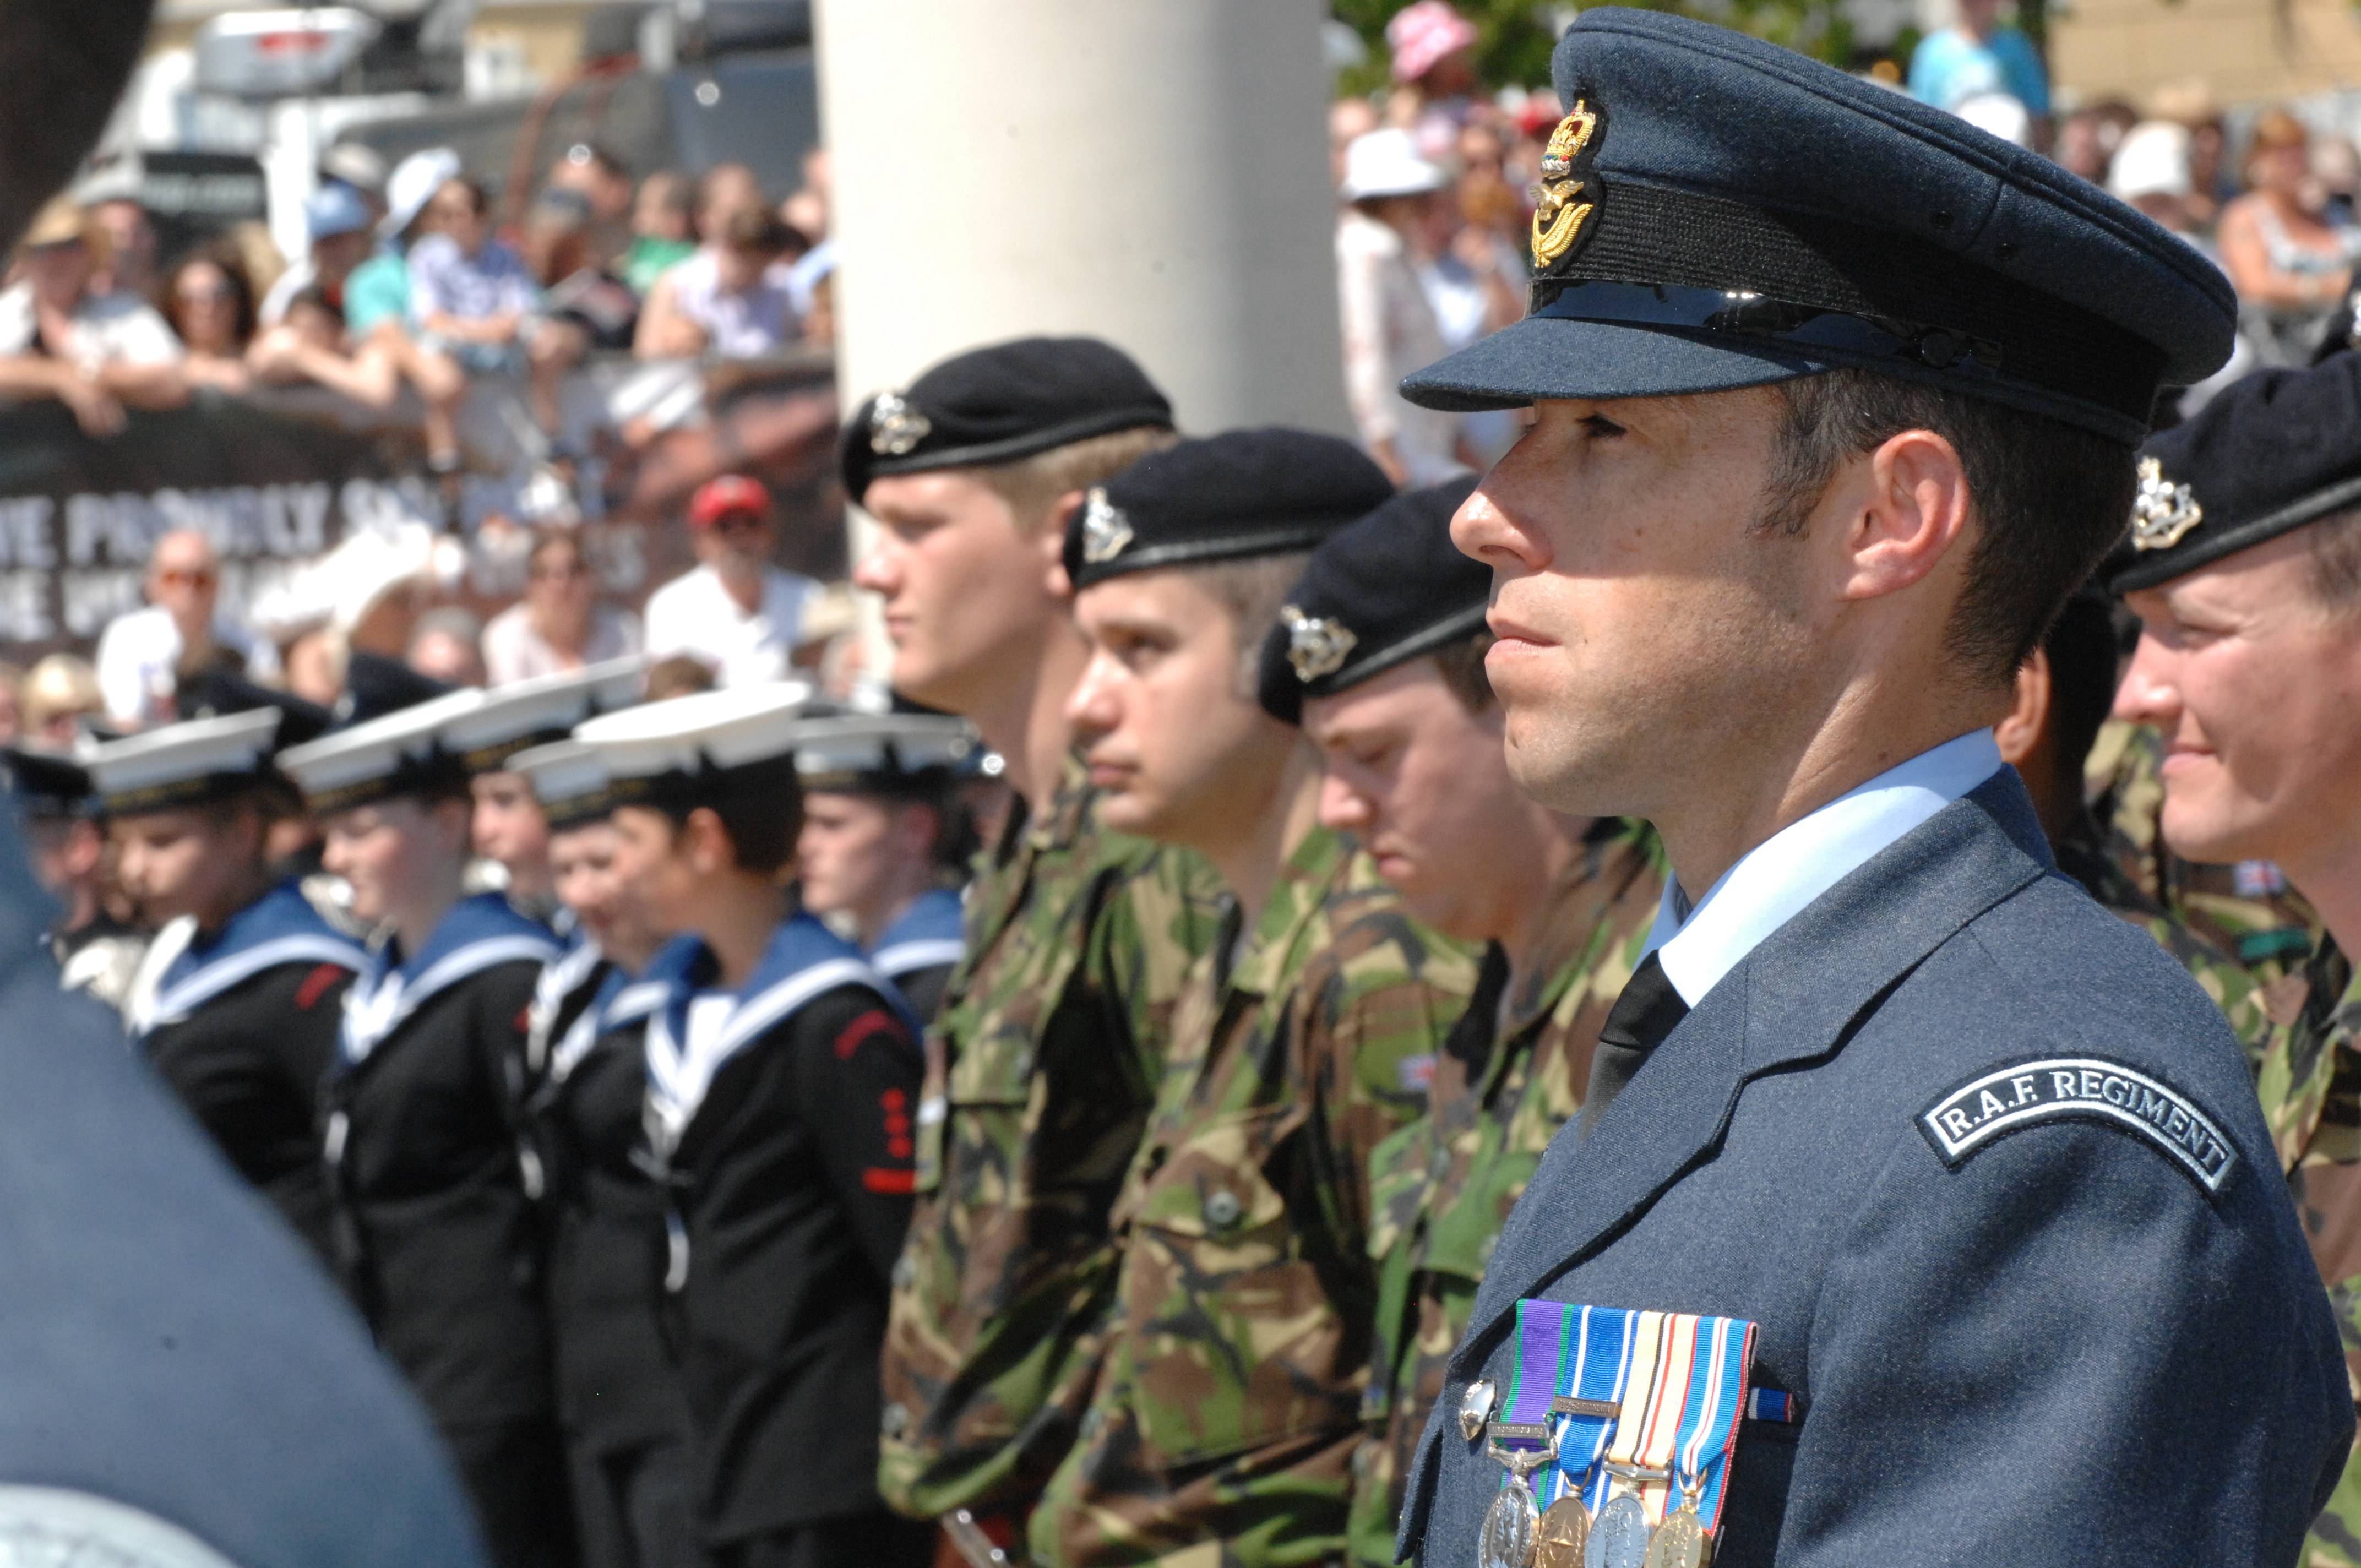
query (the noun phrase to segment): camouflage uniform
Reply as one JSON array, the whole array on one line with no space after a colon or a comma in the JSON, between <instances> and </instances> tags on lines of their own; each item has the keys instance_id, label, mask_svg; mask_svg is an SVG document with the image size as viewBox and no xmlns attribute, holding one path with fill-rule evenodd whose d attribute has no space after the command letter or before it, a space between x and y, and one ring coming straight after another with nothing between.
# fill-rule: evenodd
<instances>
[{"instance_id":1,"label":"camouflage uniform","mask_svg":"<svg viewBox=\"0 0 2361 1568\"><path fill-rule=\"evenodd\" d=\"M884 1364L884 1411L879 1490L895 1509L921 1518L965 1508L1021 1514L1070 1445L1090 1388L1116 1266L1108 1213L1140 1137L1160 1070L1172 1004L1218 919L1218 882L1200 857L1101 830L1083 770L1071 759L1042 821L1013 820L970 893L964 957L947 985L939 1018L926 1040L927 1073L917 1130L917 1208L895 1274Z\"/></svg>"},{"instance_id":2,"label":"camouflage uniform","mask_svg":"<svg viewBox=\"0 0 2361 1568\"><path fill-rule=\"evenodd\" d=\"M1315 828L1287 860L1267 908L1243 943L1235 913L1189 983L1150 1124L1115 1212L1124 1252L1106 1363L1077 1445L1052 1479L1029 1531L1035 1562L1061 1568L1165 1560L1205 1567L1329 1563L1341 1554L1376 1290L1366 1246L1367 1160L1378 1143L1422 1110L1424 1069L1474 984L1472 954L1418 927L1347 840Z\"/></svg>"},{"instance_id":3,"label":"camouflage uniform","mask_svg":"<svg viewBox=\"0 0 2361 1568\"><path fill-rule=\"evenodd\" d=\"M2264 1056L2258 1091L2279 1156L2342 1332L2357 1404L2361 1404L2361 981L2331 938L2325 938L2303 972L2269 987L2265 1003L2276 1024ZM2353 1568L2361 1563L2361 1461L2351 1463L2305 1543L2302 1568Z\"/></svg>"},{"instance_id":4,"label":"camouflage uniform","mask_svg":"<svg viewBox=\"0 0 2361 1568\"><path fill-rule=\"evenodd\" d=\"M2111 854L2130 884L2216 949L2247 969L2258 984L2267 984L2300 969L2320 923L2309 905L2272 868L2199 865L2174 856L2161 836L2163 738L2154 728L2111 719L2103 727L2085 762L2086 795ZM2275 885L2240 889L2241 872L2271 878Z\"/></svg>"},{"instance_id":5,"label":"camouflage uniform","mask_svg":"<svg viewBox=\"0 0 2361 1568\"><path fill-rule=\"evenodd\" d=\"M2135 882L2127 866L2138 858L2121 832L2109 833L2087 812L2053 849L2061 871L2082 885L2100 905L2144 930L2189 971L2223 1013L2246 1050L2250 1068L2257 1067L2272 1026L2261 1003L2264 985L2279 975L2277 964L2266 964L2260 974L2231 957L2225 948L2200 935Z\"/></svg>"},{"instance_id":6,"label":"camouflage uniform","mask_svg":"<svg viewBox=\"0 0 2361 1568\"><path fill-rule=\"evenodd\" d=\"M1447 1359L1466 1328L1476 1292L1502 1226L1554 1135L1578 1111L1598 1034L1653 927L1667 871L1654 831L1642 822L1600 822L1550 895L1542 928L1514 970L1498 943L1487 949L1474 997L1435 1060L1428 1114L1388 1138L1372 1157L1370 1255L1380 1269L1376 1351L1361 1409L1367 1435L1356 1455L1350 1545L1355 1563L1390 1567L1404 1478L1433 1406L1442 1394Z\"/></svg>"}]
</instances>

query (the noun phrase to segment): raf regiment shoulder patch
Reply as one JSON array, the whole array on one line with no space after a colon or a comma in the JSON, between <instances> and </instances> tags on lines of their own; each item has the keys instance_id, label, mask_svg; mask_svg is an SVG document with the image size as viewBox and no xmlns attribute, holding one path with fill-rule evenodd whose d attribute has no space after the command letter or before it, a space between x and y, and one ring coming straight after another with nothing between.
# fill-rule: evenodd
<instances>
[{"instance_id":1,"label":"raf regiment shoulder patch","mask_svg":"<svg viewBox=\"0 0 2361 1568\"><path fill-rule=\"evenodd\" d=\"M1134 531L1125 512L1109 502L1104 487L1094 487L1088 491L1082 522L1082 554L1085 561L1095 565L1113 559L1124 551L1134 538Z\"/></svg>"},{"instance_id":2,"label":"raf regiment shoulder patch","mask_svg":"<svg viewBox=\"0 0 2361 1568\"><path fill-rule=\"evenodd\" d=\"M2211 1194L2219 1193L2235 1173L2240 1158L2215 1121L2183 1094L2143 1072L2106 1058L2081 1057L2037 1059L1990 1070L1949 1091L1917 1117L1919 1129L1946 1165L1956 1169L1979 1150L2005 1135L2052 1120L2081 1120L2119 1127L2152 1144Z\"/></svg>"},{"instance_id":3,"label":"raf regiment shoulder patch","mask_svg":"<svg viewBox=\"0 0 2361 1568\"><path fill-rule=\"evenodd\" d=\"M2131 539L2136 552L2172 548L2202 520L2202 511L2187 483L2175 484L2164 477L2158 457L2142 457L2137 466L2137 490L2134 505Z\"/></svg>"},{"instance_id":4,"label":"raf regiment shoulder patch","mask_svg":"<svg viewBox=\"0 0 2361 1568\"><path fill-rule=\"evenodd\" d=\"M1591 172L1605 124L1604 106L1594 108L1579 98L1550 135L1541 160L1531 233L1535 267L1545 269L1571 253L1586 233L1601 196Z\"/></svg>"},{"instance_id":5,"label":"raf regiment shoulder patch","mask_svg":"<svg viewBox=\"0 0 2361 1568\"><path fill-rule=\"evenodd\" d=\"M1333 618L1313 618L1292 604L1281 607L1279 617L1289 631L1288 657L1301 683L1310 684L1340 669L1357 642L1357 635Z\"/></svg>"},{"instance_id":6,"label":"raf regiment shoulder patch","mask_svg":"<svg viewBox=\"0 0 2361 1568\"><path fill-rule=\"evenodd\" d=\"M873 454L888 456L908 455L931 432L931 422L899 393L890 391L879 395L871 406L869 444Z\"/></svg>"}]
</instances>

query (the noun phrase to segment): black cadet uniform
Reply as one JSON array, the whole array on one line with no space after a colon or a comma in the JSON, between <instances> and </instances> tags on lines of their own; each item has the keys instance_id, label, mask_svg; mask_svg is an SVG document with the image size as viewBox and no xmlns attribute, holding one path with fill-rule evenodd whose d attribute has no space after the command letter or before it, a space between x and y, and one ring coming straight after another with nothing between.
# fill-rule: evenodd
<instances>
[{"instance_id":1,"label":"black cadet uniform","mask_svg":"<svg viewBox=\"0 0 2361 1568\"><path fill-rule=\"evenodd\" d=\"M879 1374L889 1275L904 1238L915 1180L911 1121L917 1111L922 1061L898 998L859 952L799 910L778 926L752 976L734 993L719 990L719 960L699 938L681 938L659 955L644 979L664 992L646 1024L647 1132L668 1182L674 1235L668 1324L684 1372L695 1437L700 1540L720 1568L919 1563L927 1560L932 1530L886 1513L876 1493ZM577 735L600 751L617 802L681 805L719 797L794 799L794 688L755 688L676 700L593 722ZM732 729L731 766L714 765L716 729Z\"/></svg>"},{"instance_id":2,"label":"black cadet uniform","mask_svg":"<svg viewBox=\"0 0 2361 1568\"><path fill-rule=\"evenodd\" d=\"M549 1336L542 1292L540 1225L527 1187L521 1138L526 1019L542 967L559 951L555 938L490 894L459 900L417 954L403 952L390 932L379 935L350 997L323 1100L339 1275L384 1348L424 1401L458 1464L496 1563L505 1568L557 1568L573 1561L572 1530L551 1380ZM280 762L323 814L395 795L432 796L464 788L464 773L436 740L440 725L479 694L467 693L390 715L281 755Z\"/></svg>"}]
</instances>

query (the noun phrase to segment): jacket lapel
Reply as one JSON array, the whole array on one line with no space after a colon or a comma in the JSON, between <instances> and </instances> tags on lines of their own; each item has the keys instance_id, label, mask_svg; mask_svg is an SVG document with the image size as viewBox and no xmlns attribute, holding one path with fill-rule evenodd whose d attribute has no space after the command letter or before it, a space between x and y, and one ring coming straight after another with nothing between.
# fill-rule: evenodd
<instances>
[{"instance_id":1,"label":"jacket lapel","mask_svg":"<svg viewBox=\"0 0 2361 1568\"><path fill-rule=\"evenodd\" d=\"M2046 873L2053 863L2015 770L2005 770L1876 855L1767 938L1686 1016L1582 1140L1568 1127L1556 1137L1506 1227L1452 1370L1463 1376L1484 1362L1512 1319L1517 1300L1535 1295L1612 1240L1719 1141L1746 1079L1788 1062L1829 1053L1894 983L1975 916ZM1573 1196L1556 1203L1537 1201L1543 1192Z\"/></svg>"}]
</instances>

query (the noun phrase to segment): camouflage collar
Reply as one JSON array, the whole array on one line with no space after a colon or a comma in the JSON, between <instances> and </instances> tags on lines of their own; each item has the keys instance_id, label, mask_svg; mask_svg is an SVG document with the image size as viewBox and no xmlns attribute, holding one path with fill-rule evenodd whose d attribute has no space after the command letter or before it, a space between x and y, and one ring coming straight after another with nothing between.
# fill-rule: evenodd
<instances>
[{"instance_id":1,"label":"camouflage collar","mask_svg":"<svg viewBox=\"0 0 2361 1568\"><path fill-rule=\"evenodd\" d=\"M1324 828L1315 827L1296 845L1284 862L1259 918L1230 965L1224 990L1267 996L1274 993L1301 968L1306 954L1299 950L1357 852L1351 840ZM1229 925L1234 933L1237 917L1234 908Z\"/></svg>"},{"instance_id":2,"label":"camouflage collar","mask_svg":"<svg viewBox=\"0 0 2361 1568\"><path fill-rule=\"evenodd\" d=\"M1661 845L1645 823L1620 818L1602 821L1590 833L1549 889L1544 916L1529 948L1513 964L1496 1037L1513 1040L1554 1012L1571 986L1588 973L1598 956L1593 947L1613 936L1601 926L1605 915L1633 881L1662 861Z\"/></svg>"},{"instance_id":3,"label":"camouflage collar","mask_svg":"<svg viewBox=\"0 0 2361 1568\"><path fill-rule=\"evenodd\" d=\"M1077 751L1068 751L1061 762L1059 781L1047 811L1038 822L1027 821L1024 829L1026 847L1036 853L1072 848L1091 826L1097 793L1090 783L1087 768Z\"/></svg>"}]
</instances>

